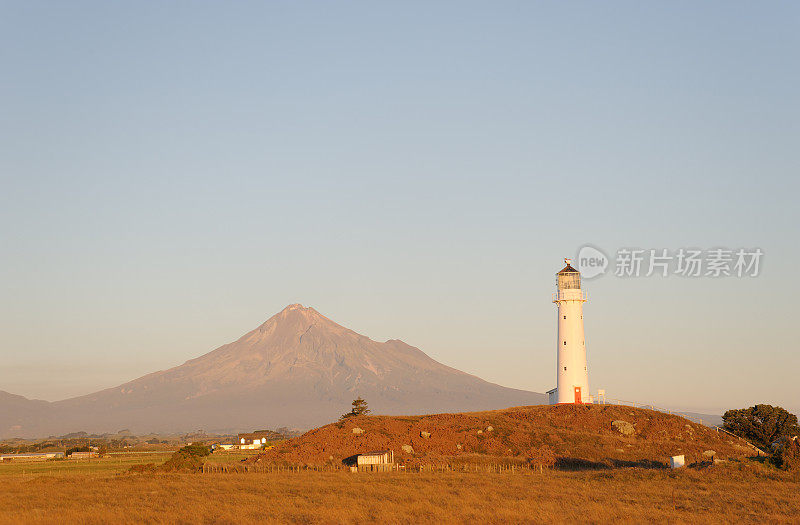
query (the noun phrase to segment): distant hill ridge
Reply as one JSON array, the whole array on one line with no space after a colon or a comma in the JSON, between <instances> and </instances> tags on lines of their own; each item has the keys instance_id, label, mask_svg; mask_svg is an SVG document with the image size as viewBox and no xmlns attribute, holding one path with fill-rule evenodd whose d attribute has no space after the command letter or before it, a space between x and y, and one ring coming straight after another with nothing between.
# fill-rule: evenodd
<instances>
[{"instance_id":1,"label":"distant hill ridge","mask_svg":"<svg viewBox=\"0 0 800 525\"><path fill-rule=\"evenodd\" d=\"M399 340L376 342L334 322L312 308L292 304L237 340L174 368L149 374L119 386L87 395L51 403L0 392L0 437L36 437L80 431L107 432L125 427L136 433L155 432L180 432L199 429L229 431L282 426L309 428L331 421L348 408L351 400L359 395L367 399L374 412L388 414L426 413L492 409L515 405L544 403L543 394L503 387L439 363L420 350Z\"/></svg>"}]
</instances>

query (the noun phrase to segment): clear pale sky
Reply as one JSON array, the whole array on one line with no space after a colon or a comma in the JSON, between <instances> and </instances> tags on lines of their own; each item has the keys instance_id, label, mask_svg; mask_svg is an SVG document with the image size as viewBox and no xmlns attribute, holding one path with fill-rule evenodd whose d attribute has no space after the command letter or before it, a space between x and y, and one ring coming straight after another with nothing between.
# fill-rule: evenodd
<instances>
[{"instance_id":1,"label":"clear pale sky","mask_svg":"<svg viewBox=\"0 0 800 525\"><path fill-rule=\"evenodd\" d=\"M760 247L765 253L758 278L603 277L584 283L591 299L584 308L591 388L605 388L612 397L713 412L765 402L800 411L800 358L797 332L800 117L800 6L791 2L522 2L6 2L0 10L0 389L48 401L87 393L176 365L236 339L290 303L300 302L375 340L399 338L450 365L500 384L542 392L555 386L556 311L551 302L555 272L587 242L613 253L619 248Z\"/></svg>"}]
</instances>

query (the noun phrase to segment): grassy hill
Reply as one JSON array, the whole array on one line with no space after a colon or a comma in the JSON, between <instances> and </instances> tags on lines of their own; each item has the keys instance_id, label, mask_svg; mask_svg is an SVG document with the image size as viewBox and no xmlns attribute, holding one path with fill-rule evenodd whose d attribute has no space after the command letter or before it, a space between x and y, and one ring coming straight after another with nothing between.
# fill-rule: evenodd
<instances>
[{"instance_id":1,"label":"grassy hill","mask_svg":"<svg viewBox=\"0 0 800 525\"><path fill-rule=\"evenodd\" d=\"M709 461L712 450L717 459L740 459L752 455L752 449L725 434L680 417L655 411L614 405L539 405L492 411L414 416L361 416L317 428L262 453L250 461L316 465L340 464L343 459L362 452L393 449L397 462L412 467L422 464L443 463L451 464L484 462L523 463L546 447L556 456L558 468L605 468L631 466L665 467L670 455L686 454L687 463Z\"/></svg>"}]
</instances>

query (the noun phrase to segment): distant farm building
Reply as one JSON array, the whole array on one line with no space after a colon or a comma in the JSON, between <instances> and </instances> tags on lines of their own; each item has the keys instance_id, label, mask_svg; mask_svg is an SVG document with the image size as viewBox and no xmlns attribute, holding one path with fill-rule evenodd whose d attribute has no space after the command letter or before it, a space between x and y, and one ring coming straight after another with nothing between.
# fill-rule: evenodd
<instances>
[{"instance_id":1,"label":"distant farm building","mask_svg":"<svg viewBox=\"0 0 800 525\"><path fill-rule=\"evenodd\" d=\"M250 433L244 433L238 434L238 443L239 449L245 450L250 449L258 449L263 447L270 440L280 439L281 435L269 430L265 430L263 431L257 431Z\"/></svg>"},{"instance_id":2,"label":"distant farm building","mask_svg":"<svg viewBox=\"0 0 800 525\"><path fill-rule=\"evenodd\" d=\"M382 451L368 452L356 455L345 461L349 464L352 472L387 472L394 469L394 461L393 450L386 450Z\"/></svg>"},{"instance_id":3,"label":"distant farm building","mask_svg":"<svg viewBox=\"0 0 800 525\"><path fill-rule=\"evenodd\" d=\"M47 452L45 453L29 453L7 454L0 454L0 461L6 462L15 461L43 461L56 458L64 458L64 452Z\"/></svg>"}]
</instances>

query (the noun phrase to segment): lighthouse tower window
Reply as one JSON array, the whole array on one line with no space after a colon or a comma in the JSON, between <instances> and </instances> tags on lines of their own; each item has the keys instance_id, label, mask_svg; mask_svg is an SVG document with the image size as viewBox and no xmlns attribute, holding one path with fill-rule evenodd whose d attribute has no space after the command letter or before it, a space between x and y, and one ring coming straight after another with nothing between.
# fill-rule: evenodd
<instances>
[{"instance_id":1,"label":"lighthouse tower window","mask_svg":"<svg viewBox=\"0 0 800 525\"><path fill-rule=\"evenodd\" d=\"M565 345L568 343L565 341L562 343Z\"/></svg>"},{"instance_id":2,"label":"lighthouse tower window","mask_svg":"<svg viewBox=\"0 0 800 525\"><path fill-rule=\"evenodd\" d=\"M563 319L566 319L566 315L565 316L564 314Z\"/></svg>"},{"instance_id":3,"label":"lighthouse tower window","mask_svg":"<svg viewBox=\"0 0 800 525\"><path fill-rule=\"evenodd\" d=\"M564 368L564 371L568 370L567 369L566 365Z\"/></svg>"}]
</instances>

